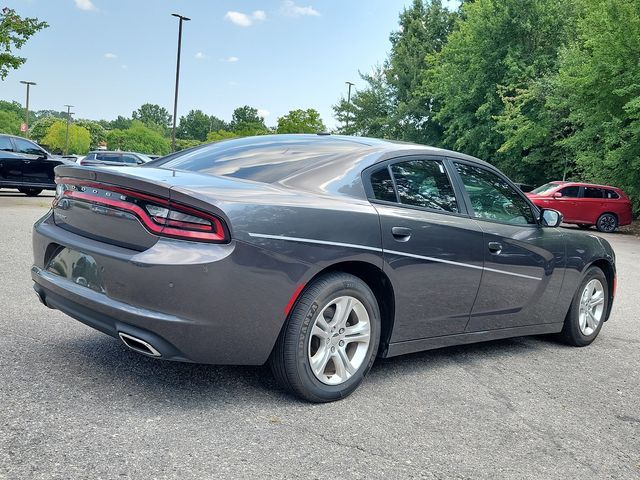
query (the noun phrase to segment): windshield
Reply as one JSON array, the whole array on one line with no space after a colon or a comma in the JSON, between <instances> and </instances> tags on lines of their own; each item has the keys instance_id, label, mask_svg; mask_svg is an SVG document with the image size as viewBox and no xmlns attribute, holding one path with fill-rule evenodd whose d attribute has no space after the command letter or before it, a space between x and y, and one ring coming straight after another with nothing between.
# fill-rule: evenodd
<instances>
[{"instance_id":1,"label":"windshield","mask_svg":"<svg viewBox=\"0 0 640 480\"><path fill-rule=\"evenodd\" d=\"M531 191L532 194L543 195L550 192L551 191L558 187L560 185L557 183L555 183L551 182L553 183L548 183L536 188Z\"/></svg>"}]
</instances>

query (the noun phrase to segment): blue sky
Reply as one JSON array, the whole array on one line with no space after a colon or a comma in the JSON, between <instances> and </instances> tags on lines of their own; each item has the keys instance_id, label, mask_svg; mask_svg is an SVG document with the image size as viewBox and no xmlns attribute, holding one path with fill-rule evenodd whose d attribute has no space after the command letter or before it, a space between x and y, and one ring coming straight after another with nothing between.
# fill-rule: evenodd
<instances>
[{"instance_id":1,"label":"blue sky","mask_svg":"<svg viewBox=\"0 0 640 480\"><path fill-rule=\"evenodd\" d=\"M358 73L383 62L389 49L388 34L397 27L398 14L411 0L141 0L5 0L3 4L15 9L20 15L37 17L51 26L35 35L19 53L29 61L17 71L12 71L0 86L0 99L24 101L25 91L20 79L38 82L32 89L30 107L35 110L46 109L63 110L65 104L74 104L75 118L112 119L119 115L130 116L132 111L145 102L156 103L172 111L177 37L177 19L169 14L176 12L192 18L184 27L178 117L195 108L229 121L233 108L247 104L262 110L267 125L275 125L278 117L295 108L316 108L329 128L335 126L331 107L346 90L345 80L361 85Z\"/></svg>"}]
</instances>

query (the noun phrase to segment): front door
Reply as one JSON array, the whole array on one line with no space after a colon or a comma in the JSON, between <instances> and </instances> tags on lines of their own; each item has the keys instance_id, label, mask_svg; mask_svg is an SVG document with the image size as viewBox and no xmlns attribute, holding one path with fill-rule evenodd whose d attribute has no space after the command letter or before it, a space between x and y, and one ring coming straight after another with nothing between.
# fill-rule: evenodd
<instances>
[{"instance_id":1,"label":"front door","mask_svg":"<svg viewBox=\"0 0 640 480\"><path fill-rule=\"evenodd\" d=\"M34 186L51 187L55 186L53 169L61 163L58 160L50 159L45 151L35 144L27 140L15 138L14 142L16 146L16 151L23 159L21 164L22 174L22 182L27 186Z\"/></svg>"},{"instance_id":2,"label":"front door","mask_svg":"<svg viewBox=\"0 0 640 480\"><path fill-rule=\"evenodd\" d=\"M532 325L556 321L558 316L552 314L562 284L565 260L565 239L561 230L543 227L538 223L534 209L518 189L514 187L501 175L491 169L460 161L454 161L455 169L464 188L467 202L478 225L484 233L483 249L484 253L484 271L479 291L466 331L472 332Z\"/></svg>"},{"instance_id":3,"label":"front door","mask_svg":"<svg viewBox=\"0 0 640 480\"><path fill-rule=\"evenodd\" d=\"M464 332L480 283L483 261L483 233L477 224L467 215L463 205L459 200L445 168L445 160L441 158L407 157L379 165L369 177L372 201L380 216L384 257L384 270L394 284L395 304L395 316L392 343Z\"/></svg>"},{"instance_id":4,"label":"front door","mask_svg":"<svg viewBox=\"0 0 640 480\"><path fill-rule=\"evenodd\" d=\"M0 135L0 184L11 185L21 184L22 178L22 172L21 168L22 162L19 156L13 152L14 148L13 142L11 137Z\"/></svg>"}]
</instances>

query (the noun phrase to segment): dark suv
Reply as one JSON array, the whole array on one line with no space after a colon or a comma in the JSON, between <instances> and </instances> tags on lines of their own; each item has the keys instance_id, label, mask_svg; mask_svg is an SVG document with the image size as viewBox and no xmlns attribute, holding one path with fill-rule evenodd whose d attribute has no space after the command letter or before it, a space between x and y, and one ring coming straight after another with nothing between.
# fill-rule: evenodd
<instances>
[{"instance_id":1,"label":"dark suv","mask_svg":"<svg viewBox=\"0 0 640 480\"><path fill-rule=\"evenodd\" d=\"M91 151L84 158L80 159L77 163L84 166L116 165L117 166L138 166L151 161L151 158L143 154L132 152L110 151Z\"/></svg>"},{"instance_id":2,"label":"dark suv","mask_svg":"<svg viewBox=\"0 0 640 480\"><path fill-rule=\"evenodd\" d=\"M0 188L17 188L20 192L30 196L36 196L45 189L55 190L56 186L54 180L54 168L59 165L73 163L72 161L53 155L35 143L21 137L0 134Z\"/></svg>"}]
</instances>

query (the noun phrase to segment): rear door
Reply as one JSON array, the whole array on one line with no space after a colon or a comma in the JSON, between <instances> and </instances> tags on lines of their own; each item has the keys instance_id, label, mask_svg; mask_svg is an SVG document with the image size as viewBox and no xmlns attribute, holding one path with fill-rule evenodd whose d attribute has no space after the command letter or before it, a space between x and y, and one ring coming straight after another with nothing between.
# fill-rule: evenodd
<instances>
[{"instance_id":1,"label":"rear door","mask_svg":"<svg viewBox=\"0 0 640 480\"><path fill-rule=\"evenodd\" d=\"M582 215L587 222L588 223L595 224L599 216L609 210L607 204L608 200L604 198L604 193L603 188L586 186L582 190L582 197L580 200Z\"/></svg>"},{"instance_id":2,"label":"rear door","mask_svg":"<svg viewBox=\"0 0 640 480\"><path fill-rule=\"evenodd\" d=\"M395 297L395 317L392 342L398 342L464 332L481 279L483 259L483 233L477 224L469 218L447 173L445 159L436 157L410 156L377 165L364 176L370 198L380 217L384 255L384 270L392 281Z\"/></svg>"},{"instance_id":3,"label":"rear door","mask_svg":"<svg viewBox=\"0 0 640 480\"><path fill-rule=\"evenodd\" d=\"M466 331L472 332L558 322L558 314L553 311L563 281L565 256L565 237L560 229L544 228L537 223L537 211L520 191L503 176L492 169L456 159L455 164L456 179L464 190L464 196L475 221L484 233L482 245L484 260L484 272L479 290Z\"/></svg>"}]
</instances>

